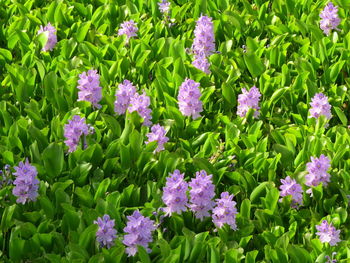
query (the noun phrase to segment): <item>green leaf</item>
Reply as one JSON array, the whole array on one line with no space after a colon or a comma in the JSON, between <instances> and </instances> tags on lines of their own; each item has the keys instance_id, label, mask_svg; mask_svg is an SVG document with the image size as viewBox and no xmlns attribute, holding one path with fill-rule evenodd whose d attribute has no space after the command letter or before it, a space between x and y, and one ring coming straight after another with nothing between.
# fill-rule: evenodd
<instances>
[{"instance_id":1,"label":"green leaf","mask_svg":"<svg viewBox=\"0 0 350 263\"><path fill-rule=\"evenodd\" d=\"M347 118L343 111L338 107L334 107L334 109L336 112L336 113L344 126L346 126L348 121L347 122Z\"/></svg>"},{"instance_id":2,"label":"green leaf","mask_svg":"<svg viewBox=\"0 0 350 263\"><path fill-rule=\"evenodd\" d=\"M264 65L261 61L260 58L258 58L256 54L251 52L248 52L244 54L244 60L247 67L251 75L255 78L255 77L259 77L265 70L265 66Z\"/></svg>"},{"instance_id":3,"label":"green leaf","mask_svg":"<svg viewBox=\"0 0 350 263\"><path fill-rule=\"evenodd\" d=\"M12 60L12 54L9 50L1 48L0 49L0 56L1 56L8 62Z\"/></svg>"},{"instance_id":4,"label":"green leaf","mask_svg":"<svg viewBox=\"0 0 350 263\"><path fill-rule=\"evenodd\" d=\"M52 178L54 178L61 174L64 164L64 155L62 145L60 144L55 143L51 143L44 151L42 155L44 166L48 175Z\"/></svg>"},{"instance_id":5,"label":"green leaf","mask_svg":"<svg viewBox=\"0 0 350 263\"><path fill-rule=\"evenodd\" d=\"M103 198L104 195L105 197L108 187L110 186L111 182L110 178L105 178L100 184L96 192L94 197L94 201L96 202L98 198Z\"/></svg>"},{"instance_id":6,"label":"green leaf","mask_svg":"<svg viewBox=\"0 0 350 263\"><path fill-rule=\"evenodd\" d=\"M140 259L142 263L151 263L151 260L148 254L143 246L139 246L138 244L137 249L138 247L138 253L139 259Z\"/></svg>"}]
</instances>

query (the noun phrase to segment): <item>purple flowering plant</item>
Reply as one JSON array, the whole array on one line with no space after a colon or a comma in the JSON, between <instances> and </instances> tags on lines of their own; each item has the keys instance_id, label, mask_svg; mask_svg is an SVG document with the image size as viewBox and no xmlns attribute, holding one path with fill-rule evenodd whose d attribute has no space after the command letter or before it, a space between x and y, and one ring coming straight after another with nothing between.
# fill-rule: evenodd
<instances>
[{"instance_id":1,"label":"purple flowering plant","mask_svg":"<svg viewBox=\"0 0 350 263\"><path fill-rule=\"evenodd\" d=\"M164 150L164 144L170 139L164 135L166 135L166 131L164 127L158 124L156 124L151 127L151 132L150 132L146 135L148 138L148 139L145 143L147 144L151 142L156 141L157 143L157 147L155 150L155 152L159 152L163 150Z\"/></svg>"},{"instance_id":2,"label":"purple flowering plant","mask_svg":"<svg viewBox=\"0 0 350 263\"><path fill-rule=\"evenodd\" d=\"M109 248L114 245L114 240L115 240L117 236L116 237L117 232L114 228L115 224L115 220L111 220L109 214L108 216L107 214L102 217L98 217L96 221L93 222L98 225L98 230L96 233L96 239L99 243L101 247L104 247Z\"/></svg>"},{"instance_id":3,"label":"purple flowering plant","mask_svg":"<svg viewBox=\"0 0 350 263\"><path fill-rule=\"evenodd\" d=\"M179 108L181 112L184 116L192 116L193 119L197 119L201 116L200 114L203 110L203 105L200 99L201 95L201 92L199 88L200 84L190 79L186 79L181 85L179 88L178 98L178 102Z\"/></svg>"},{"instance_id":4,"label":"purple flowering plant","mask_svg":"<svg viewBox=\"0 0 350 263\"><path fill-rule=\"evenodd\" d=\"M188 203L187 190L188 192L188 183L184 179L184 174L181 174L179 170L175 170L174 172L167 177L165 187L163 187L163 192L162 199L166 207L163 209L166 215L170 216L174 213L180 213L184 211L187 211Z\"/></svg>"},{"instance_id":5,"label":"purple flowering plant","mask_svg":"<svg viewBox=\"0 0 350 263\"><path fill-rule=\"evenodd\" d=\"M191 179L189 183L190 191L189 190L190 198L189 207L194 214L196 218L202 220L206 217L210 217L210 212L213 208L215 204L213 200L215 193L215 186L212 181L212 174L208 175L204 169L200 171L196 172L196 177Z\"/></svg>"},{"instance_id":6,"label":"purple flowering plant","mask_svg":"<svg viewBox=\"0 0 350 263\"><path fill-rule=\"evenodd\" d=\"M57 31L55 27L50 24L52 23L48 23L47 25L43 27L41 24L40 28L37 33L38 35L42 34L46 34L47 36L47 40L43 48L42 47L42 51L52 51L55 46L57 42L57 37L56 33Z\"/></svg>"},{"instance_id":7,"label":"purple flowering plant","mask_svg":"<svg viewBox=\"0 0 350 263\"><path fill-rule=\"evenodd\" d=\"M74 115L71 120L68 120L68 124L65 124L64 129L64 135L66 139L64 142L69 147L68 151L69 153L74 152L77 148L81 139L82 135L85 143L85 136L86 136L92 133L93 131L92 127L87 124L86 123L85 118L82 118L78 115Z\"/></svg>"},{"instance_id":8,"label":"purple flowering plant","mask_svg":"<svg viewBox=\"0 0 350 263\"><path fill-rule=\"evenodd\" d=\"M15 180L13 182L14 186L13 191L13 195L17 197L16 203L24 204L31 201L33 202L37 200L38 194L39 185L39 181L37 178L38 173L36 167L30 164L27 158L25 162L21 162L16 166L14 168L15 172L12 174L15 176Z\"/></svg>"},{"instance_id":9,"label":"purple flowering plant","mask_svg":"<svg viewBox=\"0 0 350 263\"><path fill-rule=\"evenodd\" d=\"M123 244L127 246L126 253L130 256L134 256L137 252L137 246L143 246L149 254L152 251L149 247L149 243L153 241L152 233L156 229L155 222L147 217L145 217L136 209L131 216L127 216L128 221L126 226L123 230L125 234L123 240Z\"/></svg>"},{"instance_id":10,"label":"purple flowering plant","mask_svg":"<svg viewBox=\"0 0 350 263\"><path fill-rule=\"evenodd\" d=\"M245 1L187 1L183 0L121 1L18 1L2 0L0 7L0 262L307 262L348 262L350 242L349 220L350 194L350 47L349 0L325 1Z\"/></svg>"},{"instance_id":11,"label":"purple flowering plant","mask_svg":"<svg viewBox=\"0 0 350 263\"><path fill-rule=\"evenodd\" d=\"M91 70L84 72L79 75L78 85L77 88L79 89L78 96L78 101L87 101L91 103L94 108L101 108L101 105L99 103L102 98L102 89L100 86L100 77L96 70Z\"/></svg>"},{"instance_id":12,"label":"purple flowering plant","mask_svg":"<svg viewBox=\"0 0 350 263\"><path fill-rule=\"evenodd\" d=\"M192 46L192 51L194 55L194 59L192 63L195 67L201 70L208 75L210 72L210 68L209 70L210 65L208 61L208 57L215 52L215 39L212 18L205 16L201 15L201 17L197 20L196 25L194 32L195 36Z\"/></svg>"},{"instance_id":13,"label":"purple flowering plant","mask_svg":"<svg viewBox=\"0 0 350 263\"><path fill-rule=\"evenodd\" d=\"M324 8L321 12L320 15L321 20L320 21L320 27L327 36L330 34L331 30L339 30L338 27L341 21L338 15L338 7L336 6L331 2L329 2Z\"/></svg>"},{"instance_id":14,"label":"purple flowering plant","mask_svg":"<svg viewBox=\"0 0 350 263\"><path fill-rule=\"evenodd\" d=\"M341 241L340 238L340 230L338 230L331 224L333 223L328 223L328 221L327 220L323 220L321 224L315 226L317 230L316 235L320 237L319 238L322 243L327 243L331 246L335 246Z\"/></svg>"}]
</instances>

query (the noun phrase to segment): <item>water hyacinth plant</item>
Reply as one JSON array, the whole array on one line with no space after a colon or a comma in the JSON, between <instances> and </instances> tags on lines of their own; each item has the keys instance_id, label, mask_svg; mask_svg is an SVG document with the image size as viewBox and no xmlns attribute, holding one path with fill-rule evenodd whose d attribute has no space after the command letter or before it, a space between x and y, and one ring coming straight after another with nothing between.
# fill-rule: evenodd
<instances>
[{"instance_id":1,"label":"water hyacinth plant","mask_svg":"<svg viewBox=\"0 0 350 263\"><path fill-rule=\"evenodd\" d=\"M1 0L0 8L0 262L156 262L235 262L239 263L314 262L348 262L350 242L350 183L349 63L350 35L349 4L347 0L327 1L218 0L90 1L86 0L22 1Z\"/></svg>"},{"instance_id":2,"label":"water hyacinth plant","mask_svg":"<svg viewBox=\"0 0 350 263\"><path fill-rule=\"evenodd\" d=\"M47 41L45 45L42 49L42 51L52 51L55 46L57 42L57 37L56 33L57 31L55 27L50 24L52 23L49 23L45 26L40 26L40 30L39 28L37 35L42 34L42 33L47 34Z\"/></svg>"}]
</instances>

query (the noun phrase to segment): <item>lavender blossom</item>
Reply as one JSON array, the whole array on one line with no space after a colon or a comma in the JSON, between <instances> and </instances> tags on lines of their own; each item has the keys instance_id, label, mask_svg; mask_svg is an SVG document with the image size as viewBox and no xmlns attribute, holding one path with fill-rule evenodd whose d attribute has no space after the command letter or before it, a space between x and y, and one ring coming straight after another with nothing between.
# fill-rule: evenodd
<instances>
[{"instance_id":1,"label":"lavender blossom","mask_svg":"<svg viewBox=\"0 0 350 263\"><path fill-rule=\"evenodd\" d=\"M194 31L195 37L192 46L192 50L195 56L209 56L215 52L215 42L214 31L213 27L212 18L205 16L202 15L197 21L196 27Z\"/></svg>"},{"instance_id":2,"label":"lavender blossom","mask_svg":"<svg viewBox=\"0 0 350 263\"><path fill-rule=\"evenodd\" d=\"M199 56L195 56L195 58L193 62L192 63L193 66L207 74L210 74L211 72L209 68L210 67L210 63L208 61L207 57L197 55Z\"/></svg>"},{"instance_id":3,"label":"lavender blossom","mask_svg":"<svg viewBox=\"0 0 350 263\"><path fill-rule=\"evenodd\" d=\"M69 148L68 152L74 152L79 144L80 138L83 135L88 135L90 132L89 126L85 123L85 118L81 118L80 116L76 115L72 117L72 119L68 121L68 124L65 124L64 129L64 133L65 139L66 137L65 143Z\"/></svg>"},{"instance_id":4,"label":"lavender blossom","mask_svg":"<svg viewBox=\"0 0 350 263\"><path fill-rule=\"evenodd\" d=\"M136 89L129 80L124 80L123 83L118 85L118 89L116 92L115 111L118 114L124 114L129 106L131 98L136 94Z\"/></svg>"},{"instance_id":5,"label":"lavender blossom","mask_svg":"<svg viewBox=\"0 0 350 263\"><path fill-rule=\"evenodd\" d=\"M243 87L242 92L243 93L238 96L238 103L237 114L241 117L245 117L249 109L251 109L251 108L255 110L254 115L255 118L258 118L260 114L259 110L260 108L258 104L261 96L259 89L254 86L248 91L244 88Z\"/></svg>"},{"instance_id":6,"label":"lavender blossom","mask_svg":"<svg viewBox=\"0 0 350 263\"><path fill-rule=\"evenodd\" d=\"M38 194L39 185L39 181L36 177L38 173L36 168L29 163L27 158L25 163L20 162L18 166L13 168L17 172L13 173L16 177L13 183L15 186L12 192L17 198L16 202L19 203L24 204L28 201L36 201Z\"/></svg>"},{"instance_id":7,"label":"lavender blossom","mask_svg":"<svg viewBox=\"0 0 350 263\"><path fill-rule=\"evenodd\" d=\"M190 194L190 203L189 207L195 214L196 218L203 220L204 217L210 217L209 211L212 210L215 204L212 200L215 195L214 189L216 188L212 182L212 175L207 175L206 171L202 170L196 173L196 177L192 179L189 185L191 187Z\"/></svg>"},{"instance_id":8,"label":"lavender blossom","mask_svg":"<svg viewBox=\"0 0 350 263\"><path fill-rule=\"evenodd\" d=\"M142 95L141 95L137 93L132 97L130 99L130 104L131 104L128 108L128 109L130 113L136 111L137 111L141 118L142 117L144 120L142 125L149 126L153 123L149 120L151 120L151 114L152 110L149 108L150 104L150 99L146 94L144 90Z\"/></svg>"},{"instance_id":9,"label":"lavender blossom","mask_svg":"<svg viewBox=\"0 0 350 263\"><path fill-rule=\"evenodd\" d=\"M171 216L173 212L174 213L180 213L187 210L188 203L188 199L186 193L188 189L188 183L185 182L184 178L184 174L181 174L179 170L175 170L167 179L165 187L163 189L163 194L162 199L164 203L167 207L163 209L167 216Z\"/></svg>"},{"instance_id":10,"label":"lavender blossom","mask_svg":"<svg viewBox=\"0 0 350 263\"><path fill-rule=\"evenodd\" d=\"M310 187L319 185L322 181L324 186L327 186L328 182L330 182L330 174L328 173L327 172L331 166L330 165L330 159L324 155L322 154L319 158L313 157L311 157L311 162L307 163L307 169L308 173L305 177L306 181L305 184ZM308 192L306 193L312 193L311 189L310 189L306 191Z\"/></svg>"},{"instance_id":11,"label":"lavender blossom","mask_svg":"<svg viewBox=\"0 0 350 263\"><path fill-rule=\"evenodd\" d=\"M216 227L219 228L223 227L224 224L228 224L231 228L233 230L237 230L236 219L237 210L236 207L236 203L233 199L233 195L229 195L229 193L227 192L223 192L220 199L216 199L216 206L213 210L212 220Z\"/></svg>"},{"instance_id":12,"label":"lavender blossom","mask_svg":"<svg viewBox=\"0 0 350 263\"><path fill-rule=\"evenodd\" d=\"M95 108L101 108L101 105L97 103L102 99L102 89L100 86L100 77L96 70L89 70L88 72L84 72L79 75L78 85L79 84L77 88L81 91L78 92L78 101L87 101L91 103Z\"/></svg>"},{"instance_id":13,"label":"lavender blossom","mask_svg":"<svg viewBox=\"0 0 350 263\"><path fill-rule=\"evenodd\" d=\"M42 33L48 34L47 35L47 41L45 45L42 49L42 51L52 51L57 42L56 28L49 23L45 26L46 27L40 26L40 28L37 33L38 35Z\"/></svg>"},{"instance_id":14,"label":"lavender blossom","mask_svg":"<svg viewBox=\"0 0 350 263\"><path fill-rule=\"evenodd\" d=\"M155 222L147 217L142 216L142 214L136 209L131 216L127 216L128 221L126 226L123 231L128 234L124 235L123 244L127 246L126 253L130 256L134 256L137 252L137 245L143 246L149 254L152 251L148 248L148 244L152 241L152 232L156 229Z\"/></svg>"},{"instance_id":15,"label":"lavender blossom","mask_svg":"<svg viewBox=\"0 0 350 263\"><path fill-rule=\"evenodd\" d=\"M178 101L180 111L181 111L184 116L192 116L193 120L201 116L199 113L203 111L202 104L200 100L201 93L199 88L200 84L190 79L186 79L181 85L179 88Z\"/></svg>"},{"instance_id":16,"label":"lavender blossom","mask_svg":"<svg viewBox=\"0 0 350 263\"><path fill-rule=\"evenodd\" d=\"M298 205L302 205L303 199L303 191L301 185L296 182L296 180L290 178L290 176L288 176L284 179L281 179L282 186L281 184L280 189L280 196L282 197L286 196L291 195L292 197L292 207L296 208ZM278 201L282 202L282 198Z\"/></svg>"},{"instance_id":17,"label":"lavender blossom","mask_svg":"<svg viewBox=\"0 0 350 263\"><path fill-rule=\"evenodd\" d=\"M338 245L336 244L341 241L339 235L340 237L340 230L336 230L336 229L330 222L330 224L326 221L328 220L323 220L321 224L316 226L316 229L319 231L315 234L318 235L321 242L324 243L328 243L332 246Z\"/></svg>"},{"instance_id":18,"label":"lavender blossom","mask_svg":"<svg viewBox=\"0 0 350 263\"><path fill-rule=\"evenodd\" d=\"M159 152L163 150L164 150L164 143L165 143L169 140L168 137L164 136L166 135L166 131L163 126L161 126L158 124L154 125L153 125L151 129L151 132L146 135L148 137L148 141L144 142L147 144L154 141L157 141L158 145L155 151L155 152Z\"/></svg>"},{"instance_id":19,"label":"lavender blossom","mask_svg":"<svg viewBox=\"0 0 350 263\"><path fill-rule=\"evenodd\" d=\"M338 15L338 7L336 6L331 2L329 2L325 7L323 11L321 12L320 16L321 20L320 23L320 27L327 36L330 34L331 30L340 30L337 28L340 23L340 19Z\"/></svg>"},{"instance_id":20,"label":"lavender blossom","mask_svg":"<svg viewBox=\"0 0 350 263\"><path fill-rule=\"evenodd\" d=\"M138 29L135 22L132 20L128 20L130 21L125 21L125 22L121 24L121 28L118 31L118 35L126 35L127 39L127 43L131 37L133 37L137 36L136 32L137 34Z\"/></svg>"},{"instance_id":21,"label":"lavender blossom","mask_svg":"<svg viewBox=\"0 0 350 263\"><path fill-rule=\"evenodd\" d=\"M160 2L158 2L159 9L160 11L163 15L167 15L169 13L170 7L170 2L166 1L168 0L163 0Z\"/></svg>"},{"instance_id":22,"label":"lavender blossom","mask_svg":"<svg viewBox=\"0 0 350 263\"><path fill-rule=\"evenodd\" d=\"M328 101L328 97L323 94L324 93L317 93L312 99L311 104L310 102L311 107L309 111L311 113L310 114L309 118L313 118L317 119L318 117L322 115L326 117L328 120L331 119L332 115L331 114L331 106Z\"/></svg>"},{"instance_id":23,"label":"lavender blossom","mask_svg":"<svg viewBox=\"0 0 350 263\"><path fill-rule=\"evenodd\" d=\"M215 52L215 40L212 19L206 16L201 16L197 21L196 27L194 31L195 37L192 45L192 49L194 56L194 60L192 64L197 68L208 74L210 73L209 67L209 63L207 57Z\"/></svg>"},{"instance_id":24,"label":"lavender blossom","mask_svg":"<svg viewBox=\"0 0 350 263\"><path fill-rule=\"evenodd\" d=\"M106 214L102 217L98 217L97 221L94 221L94 224L97 224L99 228L97 232L96 233L96 238L99 243L101 247L105 247L109 248L114 245L114 241L116 238L117 231L114 228L115 224L115 220L110 220L110 216Z\"/></svg>"}]
</instances>

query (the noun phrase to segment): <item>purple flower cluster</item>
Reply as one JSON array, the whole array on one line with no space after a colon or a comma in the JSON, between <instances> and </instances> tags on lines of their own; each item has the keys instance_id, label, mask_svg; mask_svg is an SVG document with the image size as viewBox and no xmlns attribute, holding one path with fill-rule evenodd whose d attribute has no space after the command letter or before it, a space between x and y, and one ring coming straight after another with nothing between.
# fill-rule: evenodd
<instances>
[{"instance_id":1,"label":"purple flower cluster","mask_svg":"<svg viewBox=\"0 0 350 263\"><path fill-rule=\"evenodd\" d=\"M207 74L210 74L211 71L209 70L210 64L207 58L208 57L202 56L198 56L192 63L193 66Z\"/></svg>"},{"instance_id":2,"label":"purple flower cluster","mask_svg":"<svg viewBox=\"0 0 350 263\"><path fill-rule=\"evenodd\" d=\"M254 86L248 91L244 88L243 87L242 92L243 93L238 96L238 103L237 114L241 117L245 117L249 109L255 109L254 116L256 119L260 114L259 110L260 108L258 104L261 96L259 89Z\"/></svg>"},{"instance_id":3,"label":"purple flower cluster","mask_svg":"<svg viewBox=\"0 0 350 263\"><path fill-rule=\"evenodd\" d=\"M170 7L170 2L166 1L168 0L163 0L160 2L158 2L159 9L160 11L163 15L167 15L169 13Z\"/></svg>"},{"instance_id":4,"label":"purple flower cluster","mask_svg":"<svg viewBox=\"0 0 350 263\"><path fill-rule=\"evenodd\" d=\"M127 216L128 221L126 227L124 228L124 232L127 233L124 237L123 242L127 247L125 252L130 256L134 256L137 251L137 245L143 246L149 254L152 251L148 248L148 244L152 241L152 232L156 229L155 222L147 217L142 216L142 214L136 209L131 216Z\"/></svg>"},{"instance_id":5,"label":"purple flower cluster","mask_svg":"<svg viewBox=\"0 0 350 263\"><path fill-rule=\"evenodd\" d=\"M215 187L212 181L212 175L207 175L206 171L202 170L196 173L196 177L192 179L189 185L191 187L190 194L190 204L189 206L193 212L194 211L196 218L202 219L206 217L210 216L209 211L212 210L215 204L212 200L215 195Z\"/></svg>"},{"instance_id":6,"label":"purple flower cluster","mask_svg":"<svg viewBox=\"0 0 350 263\"><path fill-rule=\"evenodd\" d=\"M330 174L326 172L328 171L331 165L330 164L330 159L324 155L322 154L319 158L313 157L311 157L311 162L307 162L307 169L308 173L305 177L306 181L305 184L310 187L319 185L322 181L324 186L326 186L330 180ZM306 191L308 192L306 193L312 193L311 189L310 189Z\"/></svg>"},{"instance_id":7,"label":"purple flower cluster","mask_svg":"<svg viewBox=\"0 0 350 263\"><path fill-rule=\"evenodd\" d=\"M233 199L233 195L229 195L229 193L227 192L223 192L220 199L216 199L216 206L213 210L212 220L216 227L221 228L224 224L228 224L231 228L233 230L237 230L236 219L237 210L236 207L236 203Z\"/></svg>"},{"instance_id":8,"label":"purple flower cluster","mask_svg":"<svg viewBox=\"0 0 350 263\"><path fill-rule=\"evenodd\" d=\"M179 213L187 210L188 202L187 194L186 193L188 189L188 183L184 179L184 174L181 174L179 170L175 170L167 179L165 187L163 187L163 194L162 199L165 205L164 212L166 212L166 216L168 215L172 216L172 213Z\"/></svg>"},{"instance_id":9,"label":"purple flower cluster","mask_svg":"<svg viewBox=\"0 0 350 263\"><path fill-rule=\"evenodd\" d=\"M28 201L36 201L38 194L39 184L39 180L35 177L37 176L37 172L36 168L29 163L27 158L25 163L20 162L18 166L13 168L17 172L13 173L16 177L13 183L15 186L13 190L13 193L17 198L16 202L24 204Z\"/></svg>"},{"instance_id":10,"label":"purple flower cluster","mask_svg":"<svg viewBox=\"0 0 350 263\"><path fill-rule=\"evenodd\" d=\"M49 23L45 26L46 27L40 26L40 28L37 34L45 33L48 36L47 41L45 45L42 49L42 51L52 51L57 42L56 28Z\"/></svg>"},{"instance_id":11,"label":"purple flower cluster","mask_svg":"<svg viewBox=\"0 0 350 263\"><path fill-rule=\"evenodd\" d=\"M81 91L78 92L78 101L87 101L91 103L95 108L102 108L100 107L102 106L97 103L102 99L102 89L100 86L100 77L96 70L89 70L88 72L84 72L79 75L78 85L79 84L77 88Z\"/></svg>"},{"instance_id":12,"label":"purple flower cluster","mask_svg":"<svg viewBox=\"0 0 350 263\"><path fill-rule=\"evenodd\" d=\"M79 144L80 138L83 134L87 136L90 132L90 127L86 124L85 119L86 118L82 118L78 115L74 115L71 120L68 121L68 124L65 124L64 129L64 133L65 139L66 137L65 143L69 148L68 152L74 152Z\"/></svg>"},{"instance_id":13,"label":"purple flower cluster","mask_svg":"<svg viewBox=\"0 0 350 263\"><path fill-rule=\"evenodd\" d=\"M118 35L126 35L127 37L127 43L131 37L133 37L137 36L136 32L137 34L138 29L135 22L132 20L128 20L130 21L126 21L121 24L121 28L118 31Z\"/></svg>"},{"instance_id":14,"label":"purple flower cluster","mask_svg":"<svg viewBox=\"0 0 350 263\"><path fill-rule=\"evenodd\" d=\"M330 224L325 220L323 220L321 224L316 226L316 229L319 231L315 234L318 235L321 242L324 243L328 243L332 246L338 245L336 244L341 241L340 238L340 230L336 230L336 229L330 222Z\"/></svg>"},{"instance_id":15,"label":"purple flower cluster","mask_svg":"<svg viewBox=\"0 0 350 263\"><path fill-rule=\"evenodd\" d=\"M201 93L199 88L200 84L190 79L186 79L181 85L179 88L178 101L179 108L183 115L186 116L192 116L193 120L201 116L199 113L203 111L202 104L201 100L200 102Z\"/></svg>"},{"instance_id":16,"label":"purple flower cluster","mask_svg":"<svg viewBox=\"0 0 350 263\"><path fill-rule=\"evenodd\" d=\"M282 186L281 184L280 189L280 196L282 197L286 196L291 195L292 197L292 207L296 208L298 205L302 205L303 201L303 191L301 185L297 183L295 179L290 178L290 176L288 176L284 179L281 179ZM282 202L282 198L278 201Z\"/></svg>"},{"instance_id":17,"label":"purple flower cluster","mask_svg":"<svg viewBox=\"0 0 350 263\"><path fill-rule=\"evenodd\" d=\"M147 144L154 141L157 141L158 145L156 149L155 148L155 152L159 152L163 150L164 150L164 144L170 139L164 135L166 135L166 131L162 125L156 124L151 127L151 132L147 134L148 140L146 143Z\"/></svg>"},{"instance_id":18,"label":"purple flower cluster","mask_svg":"<svg viewBox=\"0 0 350 263\"><path fill-rule=\"evenodd\" d=\"M209 17L202 15L197 21L196 27L194 31L195 37L192 46L192 50L194 54L194 60L192 64L197 68L208 74L210 73L209 67L210 65L207 58L209 56L215 52L215 40L212 19Z\"/></svg>"},{"instance_id":19,"label":"purple flower cluster","mask_svg":"<svg viewBox=\"0 0 350 263\"><path fill-rule=\"evenodd\" d=\"M143 118L143 125L148 126L149 126L153 123L149 120L151 120L151 116L152 110L149 108L150 104L150 99L146 94L144 90L142 95L135 93L133 97L130 98L130 104L131 104L128 108L129 112L131 113L135 111L137 111L139 115Z\"/></svg>"},{"instance_id":20,"label":"purple flower cluster","mask_svg":"<svg viewBox=\"0 0 350 263\"><path fill-rule=\"evenodd\" d=\"M98 217L97 221L94 221L94 224L97 224L99 228L97 232L96 233L96 238L99 243L101 247L105 247L109 248L114 245L114 241L116 238L117 231L114 228L115 224L115 220L111 220L109 215L105 214L102 218Z\"/></svg>"},{"instance_id":21,"label":"purple flower cluster","mask_svg":"<svg viewBox=\"0 0 350 263\"><path fill-rule=\"evenodd\" d=\"M132 97L136 94L136 89L134 85L128 80L124 80L123 83L118 85L118 90L116 91L115 112L120 115L125 113L130 104L130 101Z\"/></svg>"},{"instance_id":22,"label":"purple flower cluster","mask_svg":"<svg viewBox=\"0 0 350 263\"><path fill-rule=\"evenodd\" d=\"M327 4L324 9L321 13L320 16L321 20L320 23L320 27L327 36L330 34L331 30L340 30L337 28L340 23L340 19L338 15L338 7L336 6L331 2Z\"/></svg>"},{"instance_id":23,"label":"purple flower cluster","mask_svg":"<svg viewBox=\"0 0 350 263\"><path fill-rule=\"evenodd\" d=\"M319 116L324 115L328 120L331 119L332 115L331 114L331 106L328 101L328 97L326 96L322 93L317 93L312 99L311 104L310 102L311 107L309 111L310 113L309 119L310 118L316 118L316 120Z\"/></svg>"}]
</instances>

